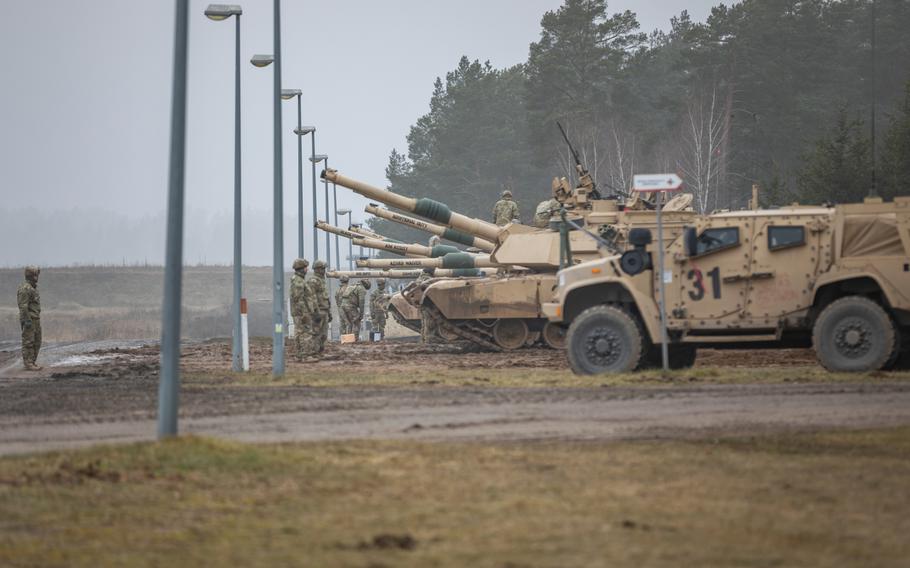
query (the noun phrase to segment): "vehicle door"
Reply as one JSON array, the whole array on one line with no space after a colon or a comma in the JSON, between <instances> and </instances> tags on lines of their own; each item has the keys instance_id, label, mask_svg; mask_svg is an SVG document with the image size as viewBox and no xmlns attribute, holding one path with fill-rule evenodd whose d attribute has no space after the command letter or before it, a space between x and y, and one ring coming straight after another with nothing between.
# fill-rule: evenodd
<instances>
[{"instance_id":1,"label":"vehicle door","mask_svg":"<svg viewBox=\"0 0 910 568\"><path fill-rule=\"evenodd\" d=\"M691 251L685 251L684 237L673 260L672 282L669 274L666 274L668 314L673 328L686 328L694 332L726 329L740 327L745 306L746 275L749 271L753 222L737 218L713 218L696 230L696 237Z\"/></svg>"}]
</instances>

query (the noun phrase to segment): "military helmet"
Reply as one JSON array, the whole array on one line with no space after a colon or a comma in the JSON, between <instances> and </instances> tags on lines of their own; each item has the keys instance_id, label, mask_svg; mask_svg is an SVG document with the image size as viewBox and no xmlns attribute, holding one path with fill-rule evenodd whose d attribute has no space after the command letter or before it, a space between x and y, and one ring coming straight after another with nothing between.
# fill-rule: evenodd
<instances>
[{"instance_id":1,"label":"military helmet","mask_svg":"<svg viewBox=\"0 0 910 568\"><path fill-rule=\"evenodd\" d=\"M295 271L303 269L309 267L309 262L305 259L299 258L294 261L292 266Z\"/></svg>"},{"instance_id":2,"label":"military helmet","mask_svg":"<svg viewBox=\"0 0 910 568\"><path fill-rule=\"evenodd\" d=\"M361 283L365 289L370 289L371 287L371 281L368 279L361 279Z\"/></svg>"},{"instance_id":3,"label":"military helmet","mask_svg":"<svg viewBox=\"0 0 910 568\"><path fill-rule=\"evenodd\" d=\"M322 260L317 260L314 264L314 270L321 270L319 269L325 270L326 268L326 263Z\"/></svg>"},{"instance_id":4,"label":"military helmet","mask_svg":"<svg viewBox=\"0 0 910 568\"><path fill-rule=\"evenodd\" d=\"M340 282L344 284L348 283L349 281L349 277L345 275L340 277Z\"/></svg>"},{"instance_id":5,"label":"military helmet","mask_svg":"<svg viewBox=\"0 0 910 568\"><path fill-rule=\"evenodd\" d=\"M504 190L503 192L502 190L501 197L504 198L508 197L511 198L512 196L512 192L509 190Z\"/></svg>"},{"instance_id":6,"label":"military helmet","mask_svg":"<svg viewBox=\"0 0 910 568\"><path fill-rule=\"evenodd\" d=\"M378 289L379 288L384 288L386 284L386 280L384 278L380 278L376 281Z\"/></svg>"},{"instance_id":7,"label":"military helmet","mask_svg":"<svg viewBox=\"0 0 910 568\"><path fill-rule=\"evenodd\" d=\"M38 278L41 269L36 266L28 266L24 268L24 273L26 280L30 277Z\"/></svg>"}]
</instances>

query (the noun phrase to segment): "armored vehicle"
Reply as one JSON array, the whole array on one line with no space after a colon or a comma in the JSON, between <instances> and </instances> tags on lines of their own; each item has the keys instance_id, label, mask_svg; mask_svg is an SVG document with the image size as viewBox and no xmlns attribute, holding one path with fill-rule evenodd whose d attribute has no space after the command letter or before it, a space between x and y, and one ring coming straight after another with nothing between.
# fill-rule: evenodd
<instances>
[{"instance_id":1,"label":"armored vehicle","mask_svg":"<svg viewBox=\"0 0 910 568\"><path fill-rule=\"evenodd\" d=\"M404 297L420 304L421 309L438 322L443 335L469 340L492 350L517 349L541 339L551 347L562 348L564 344L564 326L548 323L541 310L541 303L550 297L556 284L556 271L561 267L561 235L552 222L549 228L537 228L515 223L503 227L453 212L444 204L425 198L416 199L396 194L347 177L331 169L323 172L322 177L372 200L425 217L460 233L456 238L451 234L445 238L461 243L485 241L495 244L493 250L483 255L452 253L435 258L382 259L359 262L358 266L370 268L424 268L463 269L489 267L501 269L496 276L482 279L435 279L419 284L423 292ZM606 240L614 250L623 250L630 227L656 227L655 213L640 205L636 208L621 207L618 199L600 199L589 174L578 164L579 184L574 189L565 178L553 179L552 196L566 211L575 224L601 237L601 244L582 230L570 230L565 237L575 262L601 257L599 249ZM668 242L696 215L691 209L669 207L663 218Z\"/></svg>"},{"instance_id":2,"label":"armored vehicle","mask_svg":"<svg viewBox=\"0 0 910 568\"><path fill-rule=\"evenodd\" d=\"M830 371L866 371L887 368L899 361L906 365L910 324L910 197L899 197L888 203L868 198L864 203L823 207L804 207L720 213L698 219L670 244L664 274L670 365L678 368L693 365L698 346L726 347L813 346L820 363ZM635 249L560 270L554 298L542 307L550 321L568 326L567 353L572 370L580 374L630 371L654 361L661 334L657 274L650 231L637 229L629 235Z\"/></svg>"}]
</instances>

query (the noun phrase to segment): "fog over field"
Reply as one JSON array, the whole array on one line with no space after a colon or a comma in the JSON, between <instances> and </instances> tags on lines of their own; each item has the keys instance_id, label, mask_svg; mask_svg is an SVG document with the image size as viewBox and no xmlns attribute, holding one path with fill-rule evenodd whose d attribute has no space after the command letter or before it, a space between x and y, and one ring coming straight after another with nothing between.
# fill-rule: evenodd
<instances>
[{"instance_id":1,"label":"fog over field","mask_svg":"<svg viewBox=\"0 0 910 568\"><path fill-rule=\"evenodd\" d=\"M0 26L0 48L6 56L0 103L0 266L163 262L173 14L173 3L132 0L91 0L87 2L7 0ZM283 11L284 86L303 89L304 123L318 126L317 152L330 154L330 164L353 176L384 187L386 166L393 147L406 152L408 130L427 109L434 81L454 68L462 55L504 68L526 61L530 43L539 39L541 16L560 7L562 0L386 0L351 0L343 2L285 1ZM231 199L233 184L233 24L208 21L202 14L208 0L191 1L186 243L186 262L228 263L231 259ZM271 52L271 1L246 0L242 20L244 263L255 265L271 264L271 73L248 65L250 55ZM695 19L704 20L713 1L709 0L609 1L609 11L635 10L643 31L669 27L669 18L686 8ZM293 103L284 106L286 257L296 256L296 138L291 129L297 117ZM362 221L364 201L339 188L339 207L351 207ZM539 200L549 189L549 176L537 188L523 188L526 203ZM307 239L309 244L310 171L304 168ZM325 211L320 186L320 212Z\"/></svg>"}]
</instances>

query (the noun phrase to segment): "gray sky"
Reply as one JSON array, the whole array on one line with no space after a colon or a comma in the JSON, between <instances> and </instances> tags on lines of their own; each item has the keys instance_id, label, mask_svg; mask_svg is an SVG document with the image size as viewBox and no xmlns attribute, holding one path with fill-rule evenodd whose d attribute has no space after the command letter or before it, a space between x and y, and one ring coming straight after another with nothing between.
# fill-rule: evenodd
<instances>
[{"instance_id":1,"label":"gray sky","mask_svg":"<svg viewBox=\"0 0 910 568\"><path fill-rule=\"evenodd\" d=\"M4 0L0 26L0 52L4 53L4 87L0 92L0 194L8 230L0 229L0 266L28 262L53 263L161 260L163 225L158 240L147 226L133 235L129 222L118 226L123 238L106 253L104 243L74 235L60 236L47 227L36 230L24 250L8 246L31 228L10 224L10 218L24 222L34 210L64 219L89 212L99 235L104 224L123 214L155 228L165 205L174 2L162 0ZM407 130L427 109L434 79L452 69L462 54L504 67L526 60L528 44L538 38L540 16L562 4L561 0L346 0L321 1L285 0L282 11L285 87L303 89L303 123L317 125L317 152L330 155L330 165L353 177L385 186L384 169L392 147L405 151ZM187 261L229 262L230 256L230 212L233 187L233 22L213 22L201 15L208 1L191 0L187 193L188 223L214 219L227 241L187 229ZM262 232L271 210L271 70L249 66L250 55L271 52L272 0L246 0L242 20L243 174L245 222L244 262L267 264L271 257L270 236L248 234ZM610 1L610 12L630 9L638 13L643 29L666 28L670 17L685 8L700 21L717 1L707 0ZM296 210L296 107L290 101L284 106L285 212L291 216ZM361 220L363 201L339 187L339 207L352 207ZM288 226L288 258L293 257L294 227ZM311 201L309 175L304 175L305 205Z\"/></svg>"}]
</instances>

